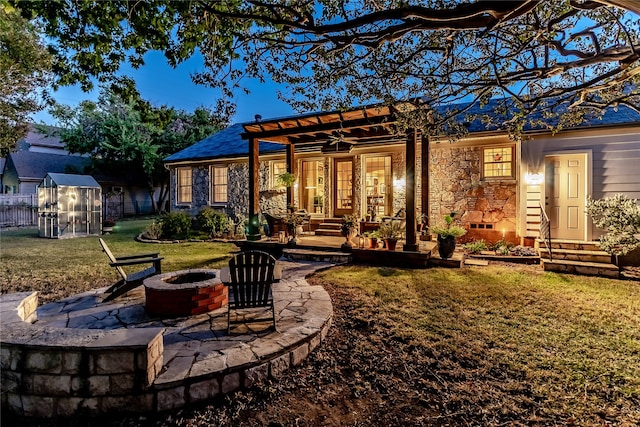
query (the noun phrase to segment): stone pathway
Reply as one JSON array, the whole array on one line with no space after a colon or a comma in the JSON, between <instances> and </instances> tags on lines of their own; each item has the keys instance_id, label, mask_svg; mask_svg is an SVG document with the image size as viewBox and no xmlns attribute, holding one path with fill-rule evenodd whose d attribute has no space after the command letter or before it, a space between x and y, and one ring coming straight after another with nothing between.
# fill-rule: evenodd
<instances>
[{"instance_id":1,"label":"stone pathway","mask_svg":"<svg viewBox=\"0 0 640 427\"><path fill-rule=\"evenodd\" d=\"M140 287L108 303L102 303L104 289L94 290L37 308L38 325L59 328L96 329L104 330L126 328L163 328L163 368L152 385L157 397L157 411L179 407L249 386L255 381L268 376L277 377L285 370L302 362L307 356L324 338L331 323L333 310L329 295L322 287L309 285L305 279L306 275L334 265L326 262L288 261L281 259L280 263L283 270L282 279L273 286L278 331L273 331L271 321L240 325L233 328L231 336L227 334L227 307L204 314L186 317L162 319L149 317L144 308L144 287Z\"/></svg>"}]
</instances>

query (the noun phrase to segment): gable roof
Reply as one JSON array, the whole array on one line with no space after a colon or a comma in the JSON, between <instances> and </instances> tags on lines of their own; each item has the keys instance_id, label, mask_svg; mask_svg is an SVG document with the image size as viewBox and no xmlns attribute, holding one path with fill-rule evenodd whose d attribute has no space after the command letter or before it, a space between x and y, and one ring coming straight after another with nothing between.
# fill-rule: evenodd
<instances>
[{"instance_id":1,"label":"gable roof","mask_svg":"<svg viewBox=\"0 0 640 427\"><path fill-rule=\"evenodd\" d=\"M206 160L220 158L226 158L242 156L247 156L249 141L241 138L244 131L243 124L239 123L228 127L202 140L195 144L169 156L164 159L165 162L174 162L190 160ZM265 153L284 152L286 148L282 145L263 141L259 141L259 153Z\"/></svg>"},{"instance_id":2,"label":"gable roof","mask_svg":"<svg viewBox=\"0 0 640 427\"><path fill-rule=\"evenodd\" d=\"M72 169L82 174L91 164L91 159L86 157L26 151L20 151L9 154L9 160L13 165L19 178L23 180L40 180L44 178L47 173L64 173Z\"/></svg>"},{"instance_id":3,"label":"gable roof","mask_svg":"<svg viewBox=\"0 0 640 427\"><path fill-rule=\"evenodd\" d=\"M48 173L47 175L50 177L52 182L59 186L69 186L91 188L100 188L100 186L96 180L92 176L88 175L65 174L63 173ZM46 175L43 180L44 182L46 179Z\"/></svg>"},{"instance_id":4,"label":"gable roof","mask_svg":"<svg viewBox=\"0 0 640 427\"><path fill-rule=\"evenodd\" d=\"M255 128L259 135L263 127L263 122L237 123L217 133L164 159L166 163L186 161L197 161L239 157L246 157L249 151L248 140L242 138L242 133L246 134L247 128ZM625 106L621 106L617 109L609 108L601 117L593 116L587 117L585 122L575 128L581 129L630 124L640 124L640 114ZM297 125L301 127L301 118L315 117L320 123L325 115L343 114L338 112L328 112L293 116L269 120L264 120L264 124L275 124L277 129L275 132L285 132ZM500 131L500 126L483 122L481 118L476 118L472 121L465 124L469 133L492 132ZM469 108L463 115L478 115L490 113L502 100L495 99L483 107L476 103ZM259 150L261 154L281 152L285 151L285 145L260 140ZM451 108L462 109L468 105L458 104L440 108L444 111ZM546 130L541 127L535 128L528 124L524 131ZM535 118L543 119L542 113L534 113ZM510 118L508 112L502 120ZM461 114L460 121L464 120Z\"/></svg>"}]
</instances>

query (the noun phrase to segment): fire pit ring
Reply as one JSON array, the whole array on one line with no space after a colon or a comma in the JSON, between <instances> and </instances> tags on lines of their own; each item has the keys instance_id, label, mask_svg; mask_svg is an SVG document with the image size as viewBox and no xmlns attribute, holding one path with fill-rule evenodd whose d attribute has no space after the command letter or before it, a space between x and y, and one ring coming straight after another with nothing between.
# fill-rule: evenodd
<instances>
[{"instance_id":1,"label":"fire pit ring","mask_svg":"<svg viewBox=\"0 0 640 427\"><path fill-rule=\"evenodd\" d=\"M166 273L150 277L144 280L146 302L145 307L148 314L159 317L177 317L201 314L221 308L228 302L228 288L220 281L220 271L211 269L191 269Z\"/></svg>"}]
</instances>

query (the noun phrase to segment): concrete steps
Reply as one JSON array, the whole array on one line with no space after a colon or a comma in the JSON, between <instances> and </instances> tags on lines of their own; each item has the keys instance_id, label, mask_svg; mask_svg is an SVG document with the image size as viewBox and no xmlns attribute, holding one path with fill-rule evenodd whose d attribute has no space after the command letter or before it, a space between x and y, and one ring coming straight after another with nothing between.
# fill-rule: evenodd
<instances>
[{"instance_id":1,"label":"concrete steps","mask_svg":"<svg viewBox=\"0 0 640 427\"><path fill-rule=\"evenodd\" d=\"M560 240L552 240L552 244L551 253L553 260L550 259L549 250L541 241L537 242L543 270L563 273L616 278L620 277L619 267L612 263L612 259L610 255L604 251L600 251L597 242L566 241Z\"/></svg>"}]
</instances>

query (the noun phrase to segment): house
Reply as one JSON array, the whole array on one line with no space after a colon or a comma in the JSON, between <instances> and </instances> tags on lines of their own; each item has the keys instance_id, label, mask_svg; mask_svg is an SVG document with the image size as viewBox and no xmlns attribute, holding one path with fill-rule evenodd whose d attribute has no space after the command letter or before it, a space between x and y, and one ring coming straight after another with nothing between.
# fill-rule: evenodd
<instances>
[{"instance_id":1,"label":"house","mask_svg":"<svg viewBox=\"0 0 640 427\"><path fill-rule=\"evenodd\" d=\"M93 166L93 161L89 157L69 154L58 137L42 134L32 127L27 136L18 143L18 151L12 153L0 163L1 193L8 194L36 194L38 185L48 173L90 174L100 183L102 190L102 194L113 200L105 200L106 215L112 217L128 216L140 214L148 214L153 212L150 196L144 184L144 179L137 175L130 173L126 175L113 173L96 172Z\"/></svg>"},{"instance_id":2,"label":"house","mask_svg":"<svg viewBox=\"0 0 640 427\"><path fill-rule=\"evenodd\" d=\"M439 223L445 214L456 211L461 225L468 229L467 240L482 238L491 243L504 238L515 243L531 244L540 235L541 211L549 216L554 238L589 242L600 236L585 213L586 197L601 198L624 192L629 198L640 198L640 115L625 107L609 111L601 118L593 118L583 125L554 134L542 129L526 129L521 141L514 141L503 131L489 127L477 120L467 124L468 135L452 143L447 136L421 136L418 132L394 133L394 107L369 106L341 112L323 112L233 125L165 159L165 163L171 172L171 208L195 214L204 207L211 206L235 217L253 216L261 212L283 213L289 204L310 213L316 227L325 219L352 213L363 219L378 219L405 211L407 223L418 223L423 216L429 224ZM298 178L293 188L280 187L276 176L288 170L296 174ZM415 243L415 230L407 226L408 251Z\"/></svg>"}]
</instances>

